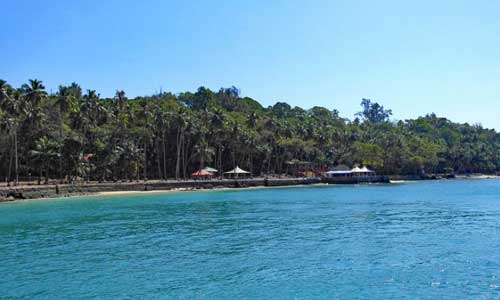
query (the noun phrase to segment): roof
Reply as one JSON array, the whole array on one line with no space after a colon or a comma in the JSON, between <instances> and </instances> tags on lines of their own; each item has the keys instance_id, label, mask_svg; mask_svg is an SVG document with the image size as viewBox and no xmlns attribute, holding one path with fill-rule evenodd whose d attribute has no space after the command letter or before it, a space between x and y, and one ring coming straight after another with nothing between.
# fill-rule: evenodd
<instances>
[{"instance_id":1,"label":"roof","mask_svg":"<svg viewBox=\"0 0 500 300\"><path fill-rule=\"evenodd\" d=\"M360 173L374 173L374 171L369 169L366 167L361 168L357 167L354 168L350 170L331 170L325 173L328 174L343 174Z\"/></svg>"},{"instance_id":2,"label":"roof","mask_svg":"<svg viewBox=\"0 0 500 300\"><path fill-rule=\"evenodd\" d=\"M214 168L209 167L205 167L203 170L211 173L215 173L219 171L218 170Z\"/></svg>"},{"instance_id":3,"label":"roof","mask_svg":"<svg viewBox=\"0 0 500 300\"><path fill-rule=\"evenodd\" d=\"M192 173L191 175L194 176L213 176L213 174L205 170L199 170L197 171Z\"/></svg>"},{"instance_id":4,"label":"roof","mask_svg":"<svg viewBox=\"0 0 500 300\"><path fill-rule=\"evenodd\" d=\"M353 172L350 170L334 170L326 172L326 174L350 174Z\"/></svg>"},{"instance_id":5,"label":"roof","mask_svg":"<svg viewBox=\"0 0 500 300\"><path fill-rule=\"evenodd\" d=\"M236 167L236 168L232 170L225 172L223 173L228 174L250 174L250 172L243 170L237 166Z\"/></svg>"},{"instance_id":6,"label":"roof","mask_svg":"<svg viewBox=\"0 0 500 300\"><path fill-rule=\"evenodd\" d=\"M374 172L374 171L369 169L365 166L366 167L361 168L361 171L364 172Z\"/></svg>"}]
</instances>

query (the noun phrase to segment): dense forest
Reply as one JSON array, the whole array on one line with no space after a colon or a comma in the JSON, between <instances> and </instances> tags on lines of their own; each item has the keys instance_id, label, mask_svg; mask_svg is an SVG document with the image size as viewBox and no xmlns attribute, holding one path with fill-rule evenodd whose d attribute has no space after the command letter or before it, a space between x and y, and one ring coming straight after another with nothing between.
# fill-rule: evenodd
<instances>
[{"instance_id":1,"label":"dense forest","mask_svg":"<svg viewBox=\"0 0 500 300\"><path fill-rule=\"evenodd\" d=\"M290 163L321 169L339 165L366 165L383 174L465 173L474 172L490 173L500 170L500 134L479 125L458 124L432 114L415 119L396 121L390 119L392 111L369 99L362 99L360 111L354 121L341 117L338 111L316 106L307 110L280 102L266 108L253 99L241 96L237 87L223 88L216 92L201 86L196 92L175 94L162 92L155 95L128 99L124 91L117 91L115 98L103 98L94 90L83 91L79 85L60 86L56 93L48 93L40 80L31 80L17 89L0 79L0 176L4 181L57 179L68 181L78 179L95 180L178 179L187 178L194 171L206 166L227 170L237 165L255 174L282 174L289 170Z\"/></svg>"}]
</instances>

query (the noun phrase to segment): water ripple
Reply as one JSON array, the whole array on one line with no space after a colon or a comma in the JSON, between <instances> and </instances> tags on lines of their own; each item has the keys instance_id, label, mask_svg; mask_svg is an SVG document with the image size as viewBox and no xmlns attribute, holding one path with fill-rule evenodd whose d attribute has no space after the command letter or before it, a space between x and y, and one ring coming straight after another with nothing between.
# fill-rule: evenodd
<instances>
[{"instance_id":1,"label":"water ripple","mask_svg":"<svg viewBox=\"0 0 500 300\"><path fill-rule=\"evenodd\" d=\"M306 299L498 299L500 295L500 197L500 180L435 182L390 186L316 187L137 196L103 199L87 198L13 203L0 206L0 275L0 299Z\"/></svg>"}]
</instances>

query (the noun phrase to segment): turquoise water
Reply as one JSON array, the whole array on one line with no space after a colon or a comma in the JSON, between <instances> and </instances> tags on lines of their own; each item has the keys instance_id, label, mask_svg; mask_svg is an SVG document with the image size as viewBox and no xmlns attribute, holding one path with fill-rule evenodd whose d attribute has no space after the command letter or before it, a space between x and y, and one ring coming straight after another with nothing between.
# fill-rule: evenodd
<instances>
[{"instance_id":1,"label":"turquoise water","mask_svg":"<svg viewBox=\"0 0 500 300\"><path fill-rule=\"evenodd\" d=\"M18 202L0 205L0 299L500 299L500 180L458 180L389 185L281 188L256 190L123 196Z\"/></svg>"}]
</instances>

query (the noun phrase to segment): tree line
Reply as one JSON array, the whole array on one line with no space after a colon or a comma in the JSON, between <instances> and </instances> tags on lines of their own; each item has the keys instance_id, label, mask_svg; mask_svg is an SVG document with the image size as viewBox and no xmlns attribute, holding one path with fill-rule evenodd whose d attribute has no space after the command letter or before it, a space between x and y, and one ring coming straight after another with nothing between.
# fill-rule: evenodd
<instances>
[{"instance_id":1,"label":"tree line","mask_svg":"<svg viewBox=\"0 0 500 300\"><path fill-rule=\"evenodd\" d=\"M188 178L193 171L209 166L222 170L230 169L237 165L257 175L287 173L291 162L319 168L326 168L339 165L366 165L383 174L464 173L474 172L489 173L500 170L500 135L494 130L475 125L454 123L447 119L431 114L414 119L395 121L391 120L392 111L369 99L362 99L361 110L353 120L341 117L338 111L316 106L307 110L280 102L266 108L251 98L241 96L237 87L223 88L216 92L200 86L197 91L177 94L163 92L153 95L129 99L124 91L117 91L114 98L103 98L94 90L83 91L79 84L61 85L55 93L48 93L40 80L31 80L17 88L0 79L0 178L12 183L29 178L47 182L51 178L66 182L78 179L106 181L119 180Z\"/></svg>"}]
</instances>

